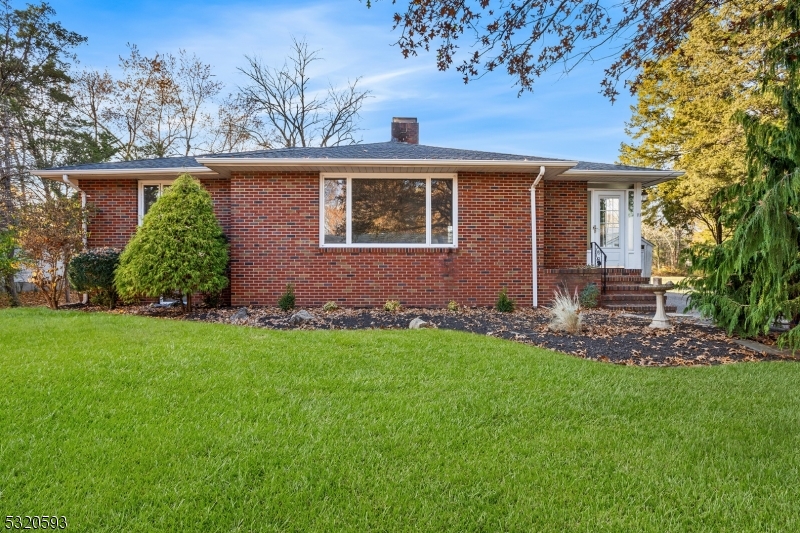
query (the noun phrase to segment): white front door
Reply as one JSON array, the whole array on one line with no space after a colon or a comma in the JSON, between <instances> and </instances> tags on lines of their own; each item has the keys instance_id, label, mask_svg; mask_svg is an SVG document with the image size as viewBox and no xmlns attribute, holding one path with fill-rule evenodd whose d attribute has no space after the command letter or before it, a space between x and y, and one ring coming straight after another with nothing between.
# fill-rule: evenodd
<instances>
[{"instance_id":1,"label":"white front door","mask_svg":"<svg viewBox=\"0 0 800 533\"><path fill-rule=\"evenodd\" d=\"M625 233L625 197L626 191L593 191L592 195L591 240L599 245L607 257L606 267L622 267L625 263L623 246Z\"/></svg>"}]
</instances>

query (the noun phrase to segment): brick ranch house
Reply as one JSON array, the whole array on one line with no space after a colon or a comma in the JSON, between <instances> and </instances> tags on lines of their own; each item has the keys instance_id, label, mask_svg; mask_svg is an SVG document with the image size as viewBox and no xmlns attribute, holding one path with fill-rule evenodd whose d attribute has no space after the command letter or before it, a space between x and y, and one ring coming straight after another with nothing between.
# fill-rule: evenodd
<instances>
[{"instance_id":1,"label":"brick ranch house","mask_svg":"<svg viewBox=\"0 0 800 533\"><path fill-rule=\"evenodd\" d=\"M548 305L558 284L581 288L590 282L603 284L603 268L586 268L605 259L607 288L602 300L606 306L644 306L644 295L634 292L641 281L641 189L678 177L679 173L635 167L418 145L417 119L394 118L391 142L319 148L294 148L78 165L37 171L40 177L66 181L81 192L97 211L89 226L88 247L124 247L157 197L180 174L189 173L199 179L212 196L216 213L230 243L230 305L275 305L288 283L295 284L298 306L319 306L330 300L347 307L376 307L393 298L407 306L442 307L452 300L468 306L493 306L502 287L522 306Z\"/></svg>"}]
</instances>

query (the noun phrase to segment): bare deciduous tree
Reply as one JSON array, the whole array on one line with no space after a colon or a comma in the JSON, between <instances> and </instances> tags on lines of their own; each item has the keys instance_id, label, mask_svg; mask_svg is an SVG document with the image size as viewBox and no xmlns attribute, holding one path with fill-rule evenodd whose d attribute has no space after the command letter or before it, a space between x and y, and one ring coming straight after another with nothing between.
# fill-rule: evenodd
<instances>
[{"instance_id":1,"label":"bare deciduous tree","mask_svg":"<svg viewBox=\"0 0 800 533\"><path fill-rule=\"evenodd\" d=\"M215 153L220 153L250 150L270 147L269 135L265 130L263 122L254 108L247 101L237 96L229 95L218 104L216 117L212 117L212 121L209 127L211 133L207 147L208 152Z\"/></svg>"},{"instance_id":2,"label":"bare deciduous tree","mask_svg":"<svg viewBox=\"0 0 800 533\"><path fill-rule=\"evenodd\" d=\"M123 159L128 160L146 157L162 157L191 154L208 149L214 120L208 109L213 106L213 100L221 91L223 84L215 79L210 66L184 50L180 50L177 57L170 54L155 54L152 58L142 55L135 45L130 45L130 55L119 60L124 76L116 81L106 72L87 71L80 75L75 86L75 102L78 109L98 138L104 133L110 137Z\"/></svg>"},{"instance_id":3,"label":"bare deciduous tree","mask_svg":"<svg viewBox=\"0 0 800 533\"><path fill-rule=\"evenodd\" d=\"M332 146L357 143L356 134L358 130L357 120L363 103L369 96L369 91L358 88L359 79L348 83L345 89L337 89L330 82L327 90L314 90L311 85L310 66L321 59L317 51L310 51L306 42L294 40L288 61L279 69L269 67L259 58L247 57L248 67L238 69L250 79L250 84L240 88L239 99L243 102L243 106L256 112L261 121L254 124L268 128L266 136L261 129L262 144L271 147L285 147Z\"/></svg>"}]
</instances>

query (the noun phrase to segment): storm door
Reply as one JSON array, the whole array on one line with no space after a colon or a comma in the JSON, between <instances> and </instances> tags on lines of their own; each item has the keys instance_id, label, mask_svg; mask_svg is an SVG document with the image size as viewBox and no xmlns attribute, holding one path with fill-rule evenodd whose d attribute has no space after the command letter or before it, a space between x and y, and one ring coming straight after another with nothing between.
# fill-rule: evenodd
<instances>
[{"instance_id":1,"label":"storm door","mask_svg":"<svg viewBox=\"0 0 800 533\"><path fill-rule=\"evenodd\" d=\"M592 216L590 233L591 241L598 244L607 257L606 267L619 267L624 266L624 244L626 212L625 191L592 191Z\"/></svg>"}]
</instances>

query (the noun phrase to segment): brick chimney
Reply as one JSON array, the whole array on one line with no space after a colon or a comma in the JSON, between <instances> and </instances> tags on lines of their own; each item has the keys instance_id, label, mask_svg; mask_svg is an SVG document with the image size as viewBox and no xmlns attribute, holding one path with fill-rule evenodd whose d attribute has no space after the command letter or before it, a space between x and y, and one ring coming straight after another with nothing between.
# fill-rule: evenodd
<instances>
[{"instance_id":1,"label":"brick chimney","mask_svg":"<svg viewBox=\"0 0 800 533\"><path fill-rule=\"evenodd\" d=\"M394 142L401 142L409 144L419 144L419 125L416 118L400 117L393 117L391 128L391 140Z\"/></svg>"}]
</instances>

